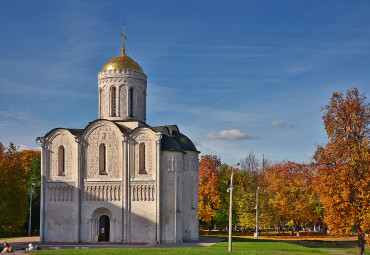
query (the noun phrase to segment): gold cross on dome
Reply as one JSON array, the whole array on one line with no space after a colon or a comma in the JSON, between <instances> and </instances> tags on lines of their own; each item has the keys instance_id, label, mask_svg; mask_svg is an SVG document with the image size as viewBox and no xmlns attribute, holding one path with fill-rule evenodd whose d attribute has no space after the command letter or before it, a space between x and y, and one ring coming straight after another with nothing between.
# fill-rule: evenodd
<instances>
[{"instance_id":1,"label":"gold cross on dome","mask_svg":"<svg viewBox=\"0 0 370 255\"><path fill-rule=\"evenodd\" d=\"M123 29L122 33L120 33L122 37L122 54L126 53L125 52L125 47L124 43L125 39L127 39L124 35L124 18L123 20Z\"/></svg>"}]
</instances>

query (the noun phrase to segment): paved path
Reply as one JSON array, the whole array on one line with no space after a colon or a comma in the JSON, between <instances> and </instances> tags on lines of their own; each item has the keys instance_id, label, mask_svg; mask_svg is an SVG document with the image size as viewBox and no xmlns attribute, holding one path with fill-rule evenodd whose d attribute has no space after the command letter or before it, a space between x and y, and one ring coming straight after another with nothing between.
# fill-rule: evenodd
<instances>
[{"instance_id":1,"label":"paved path","mask_svg":"<svg viewBox=\"0 0 370 255\"><path fill-rule=\"evenodd\" d=\"M320 250L328 252L331 254L335 254L346 255L350 253L348 253L344 250L330 250L320 249Z\"/></svg>"},{"instance_id":2,"label":"paved path","mask_svg":"<svg viewBox=\"0 0 370 255\"><path fill-rule=\"evenodd\" d=\"M35 246L35 245L39 245L43 249L63 249L67 248L71 249L80 248L154 248L177 247L203 247L210 246L223 240L222 239L206 237L201 236L199 241L190 242L165 244L163 243L159 244L151 243L132 243L128 244L118 243L45 243L39 244L39 236L35 237L23 237L3 239L0 240L0 243L7 242L12 246L15 251L13 254L24 254L25 250L30 242L31 243Z\"/></svg>"}]
</instances>

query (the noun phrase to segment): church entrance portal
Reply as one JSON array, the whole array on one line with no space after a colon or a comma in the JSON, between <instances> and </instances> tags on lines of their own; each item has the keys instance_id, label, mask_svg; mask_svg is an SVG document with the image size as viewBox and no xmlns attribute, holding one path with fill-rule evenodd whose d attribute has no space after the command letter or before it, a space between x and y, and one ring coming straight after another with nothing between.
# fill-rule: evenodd
<instances>
[{"instance_id":1,"label":"church entrance portal","mask_svg":"<svg viewBox=\"0 0 370 255\"><path fill-rule=\"evenodd\" d=\"M115 226L114 225L115 220L113 217L111 211L106 208L100 207L95 210L92 214L91 221L91 242L107 242L114 241L115 239L114 230Z\"/></svg>"},{"instance_id":2,"label":"church entrance portal","mask_svg":"<svg viewBox=\"0 0 370 255\"><path fill-rule=\"evenodd\" d=\"M110 220L108 216L106 215L102 215L99 219L99 242L109 242L110 224Z\"/></svg>"}]
</instances>

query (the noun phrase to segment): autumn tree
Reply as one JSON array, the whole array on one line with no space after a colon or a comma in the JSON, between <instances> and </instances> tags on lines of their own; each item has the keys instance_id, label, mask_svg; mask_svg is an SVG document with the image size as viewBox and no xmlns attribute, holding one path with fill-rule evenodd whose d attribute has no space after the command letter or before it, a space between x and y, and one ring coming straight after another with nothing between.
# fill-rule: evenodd
<instances>
[{"instance_id":1,"label":"autumn tree","mask_svg":"<svg viewBox=\"0 0 370 255\"><path fill-rule=\"evenodd\" d=\"M0 143L0 195L1 199L0 208L0 235L5 236L19 231L26 219L28 211L26 191L26 180L24 177L24 170L20 156L17 152L17 148L12 144L7 148Z\"/></svg>"},{"instance_id":2,"label":"autumn tree","mask_svg":"<svg viewBox=\"0 0 370 255\"><path fill-rule=\"evenodd\" d=\"M333 93L330 103L323 108L324 113L323 118L324 124L328 139L327 143L321 146L318 146L314 156L314 165L317 170L317 189L320 195L321 202L324 206L324 221L328 226L332 234L344 236L349 235L354 232L358 234L358 255L364 254L365 233L369 233L370 229L370 146L369 139L370 107L366 100L365 95L360 95L357 89L348 89L345 96L341 93Z\"/></svg>"},{"instance_id":3,"label":"autumn tree","mask_svg":"<svg viewBox=\"0 0 370 255\"><path fill-rule=\"evenodd\" d=\"M217 213L217 211L220 207L221 200L218 188L219 178L219 169L218 169L221 165L221 160L218 156L212 155L203 155L199 163L199 219L204 222L208 224L208 227L211 227L213 218Z\"/></svg>"},{"instance_id":4,"label":"autumn tree","mask_svg":"<svg viewBox=\"0 0 370 255\"><path fill-rule=\"evenodd\" d=\"M259 206L259 227L267 228L277 223L276 222L275 213L269 203L270 194L267 189L268 185L265 181L265 169L269 164L268 160L263 159L261 163L257 158L253 151L250 151L246 157L240 160L240 165L241 173L236 177L239 177L239 186L235 191L235 195L237 203L238 223L241 226L245 228L254 228L256 224L256 193L257 187L260 187L259 192Z\"/></svg>"},{"instance_id":5,"label":"autumn tree","mask_svg":"<svg viewBox=\"0 0 370 255\"><path fill-rule=\"evenodd\" d=\"M1 199L0 208L0 236L7 236L15 233L19 233L23 224L27 221L28 209L28 204L27 193L29 185L28 184L31 173L30 162L36 157L40 155L40 152L34 151L18 151L17 147L12 144L6 147L0 142L0 195Z\"/></svg>"},{"instance_id":6,"label":"autumn tree","mask_svg":"<svg viewBox=\"0 0 370 255\"><path fill-rule=\"evenodd\" d=\"M297 227L309 223L317 222L319 217L318 213L317 213L318 199L313 190L313 171L311 166L303 163L289 162L285 162L283 163L278 163L268 169L268 189L271 194L270 203L274 208L277 217L286 224Z\"/></svg>"},{"instance_id":7,"label":"autumn tree","mask_svg":"<svg viewBox=\"0 0 370 255\"><path fill-rule=\"evenodd\" d=\"M247 171L241 171L236 177L238 184L235 188L235 200L237 204L237 213L239 217L238 221L238 225L239 225L245 228L254 228L256 221L255 206L256 208L256 190L258 186L258 176Z\"/></svg>"},{"instance_id":8,"label":"autumn tree","mask_svg":"<svg viewBox=\"0 0 370 255\"><path fill-rule=\"evenodd\" d=\"M271 207L271 201L273 200L273 196L274 194L269 191L269 185L266 171L264 170L269 168L271 163L265 160L264 165L265 165L265 169L261 168L262 171L259 173L258 178L258 186L260 187L259 192L259 201L258 205L259 209L259 225L261 228L265 228L267 229L272 226L278 226L280 222L278 217L276 215L276 211L272 205Z\"/></svg>"}]
</instances>

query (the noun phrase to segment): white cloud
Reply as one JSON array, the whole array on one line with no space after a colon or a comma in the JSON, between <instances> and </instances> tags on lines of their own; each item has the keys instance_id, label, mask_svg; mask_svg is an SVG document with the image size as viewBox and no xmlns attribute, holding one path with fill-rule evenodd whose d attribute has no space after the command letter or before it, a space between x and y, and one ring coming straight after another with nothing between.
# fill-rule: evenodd
<instances>
[{"instance_id":1,"label":"white cloud","mask_svg":"<svg viewBox=\"0 0 370 255\"><path fill-rule=\"evenodd\" d=\"M275 126L284 128L288 129L291 128L295 128L295 126L286 122L282 120L271 120L270 124L271 126Z\"/></svg>"},{"instance_id":2,"label":"white cloud","mask_svg":"<svg viewBox=\"0 0 370 255\"><path fill-rule=\"evenodd\" d=\"M19 151L28 150L32 150L41 151L41 147L34 147L23 144L22 144L18 145L18 147Z\"/></svg>"},{"instance_id":3,"label":"white cloud","mask_svg":"<svg viewBox=\"0 0 370 255\"><path fill-rule=\"evenodd\" d=\"M239 140L246 139L250 140L254 139L258 139L259 137L251 135L246 134L237 129L232 129L234 130L223 130L219 132L211 132L205 135L205 137L212 139L232 140Z\"/></svg>"}]
</instances>

